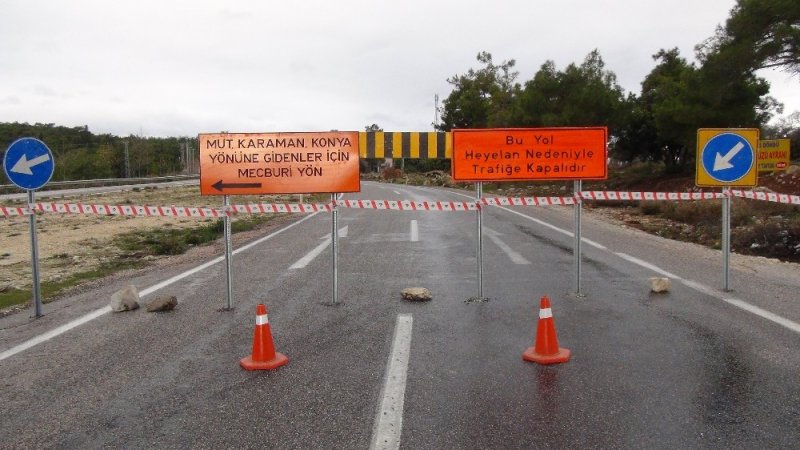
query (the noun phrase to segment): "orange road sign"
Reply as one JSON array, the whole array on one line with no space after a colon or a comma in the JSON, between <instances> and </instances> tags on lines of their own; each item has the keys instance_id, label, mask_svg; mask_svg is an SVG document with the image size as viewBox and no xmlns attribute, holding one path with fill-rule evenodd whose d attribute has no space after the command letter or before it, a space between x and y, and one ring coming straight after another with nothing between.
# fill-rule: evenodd
<instances>
[{"instance_id":1,"label":"orange road sign","mask_svg":"<svg viewBox=\"0 0 800 450\"><path fill-rule=\"evenodd\" d=\"M303 132L299 133L228 133L199 135L200 177L201 195L228 195L360 192L359 165L359 141L358 132Z\"/></svg>"},{"instance_id":2,"label":"orange road sign","mask_svg":"<svg viewBox=\"0 0 800 450\"><path fill-rule=\"evenodd\" d=\"M452 177L454 181L482 182L487 181L583 180L607 178L607 129L603 127L583 128L492 129L453 130Z\"/></svg>"}]
</instances>

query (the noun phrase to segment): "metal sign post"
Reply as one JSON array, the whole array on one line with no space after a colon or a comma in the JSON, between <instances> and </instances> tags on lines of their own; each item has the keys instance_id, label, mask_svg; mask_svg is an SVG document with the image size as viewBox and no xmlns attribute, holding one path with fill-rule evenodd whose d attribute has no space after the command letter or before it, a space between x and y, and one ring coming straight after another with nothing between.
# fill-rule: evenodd
<instances>
[{"instance_id":1,"label":"metal sign post","mask_svg":"<svg viewBox=\"0 0 800 450\"><path fill-rule=\"evenodd\" d=\"M730 189L726 187L722 189L722 193L725 194L722 204L722 231L721 242L723 261L723 291L729 291L730 273L730 229L731 207L731 202Z\"/></svg>"},{"instance_id":2,"label":"metal sign post","mask_svg":"<svg viewBox=\"0 0 800 450\"><path fill-rule=\"evenodd\" d=\"M452 141L452 152L451 175L454 182L475 182L478 201L478 277L479 293L482 297L482 236L481 232L482 212L480 207L482 182L580 180L606 180L608 175L607 127L560 127L552 128L457 129L451 131ZM575 245L576 291L581 296L580 277L580 201L576 206L576 241ZM580 181L576 185L576 191L581 189Z\"/></svg>"},{"instance_id":3,"label":"metal sign post","mask_svg":"<svg viewBox=\"0 0 800 450\"><path fill-rule=\"evenodd\" d=\"M43 317L43 311L40 287L38 245L36 231L36 220L34 207L35 205L35 197L34 190L28 190L29 225L30 233L31 250L32 260L32 277L33 285L32 289L35 313L35 318Z\"/></svg>"},{"instance_id":4,"label":"metal sign post","mask_svg":"<svg viewBox=\"0 0 800 450\"><path fill-rule=\"evenodd\" d=\"M332 212L332 229L331 233L332 253L332 288L333 304L338 304L338 225L338 219L337 194L333 193L331 194Z\"/></svg>"},{"instance_id":5,"label":"metal sign post","mask_svg":"<svg viewBox=\"0 0 800 450\"><path fill-rule=\"evenodd\" d=\"M723 192L721 230L721 248L723 260L723 290L728 291L730 287L730 255L731 187L757 187L759 156L757 151L760 133L759 129L732 129L700 128L697 133L697 162L695 184L701 187L721 187Z\"/></svg>"},{"instance_id":6,"label":"metal sign post","mask_svg":"<svg viewBox=\"0 0 800 450\"><path fill-rule=\"evenodd\" d=\"M230 309L232 302L230 224L228 195L300 194L300 203L304 201L303 194L324 193L332 192L332 202L336 201L336 193L360 192L360 181L359 132L326 132L254 133L211 133L198 135L200 170L200 195L223 195L226 211L225 226L227 285L227 304ZM334 203L332 214L333 229L331 235L333 247L333 303L338 303L337 232L337 211Z\"/></svg>"},{"instance_id":7,"label":"metal sign post","mask_svg":"<svg viewBox=\"0 0 800 450\"><path fill-rule=\"evenodd\" d=\"M578 297L582 297L583 296L581 288L581 261L582 257L581 242L581 237L582 233L581 228L581 223L582 201L580 194L582 190L582 181L577 179L574 183L574 190L575 202L574 209L575 215L574 236L574 249L573 254L574 260L575 292Z\"/></svg>"},{"instance_id":8,"label":"metal sign post","mask_svg":"<svg viewBox=\"0 0 800 450\"><path fill-rule=\"evenodd\" d=\"M482 253L483 249L482 240L482 208L481 204L482 194L482 182L476 182L476 201L477 209L476 213L477 221L477 272L478 294L478 298L483 298L483 288L482 277L483 273L482 266Z\"/></svg>"},{"instance_id":9,"label":"metal sign post","mask_svg":"<svg viewBox=\"0 0 800 450\"><path fill-rule=\"evenodd\" d=\"M28 195L28 207L32 262L32 276L33 280L32 293L36 318L43 317L43 312L40 286L38 244L36 234L35 199L35 190L40 188L49 182L54 172L54 160L51 150L41 141L34 138L22 138L13 142L6 150L3 160L3 165L6 176L11 182L20 188L26 190Z\"/></svg>"},{"instance_id":10,"label":"metal sign post","mask_svg":"<svg viewBox=\"0 0 800 450\"><path fill-rule=\"evenodd\" d=\"M226 279L226 310L232 310L232 253L231 230L230 204L228 194L223 196L224 227L225 257Z\"/></svg>"}]
</instances>

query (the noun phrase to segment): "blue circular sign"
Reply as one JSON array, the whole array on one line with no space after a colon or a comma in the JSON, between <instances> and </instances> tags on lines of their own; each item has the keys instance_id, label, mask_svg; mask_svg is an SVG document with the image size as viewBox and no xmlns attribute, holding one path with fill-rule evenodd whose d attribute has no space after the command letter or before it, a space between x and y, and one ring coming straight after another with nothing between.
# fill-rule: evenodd
<instances>
[{"instance_id":1,"label":"blue circular sign","mask_svg":"<svg viewBox=\"0 0 800 450\"><path fill-rule=\"evenodd\" d=\"M750 172L754 165L755 159L755 151L747 140L738 134L730 133L722 133L710 139L705 145L701 153L702 165L707 174L712 178L720 182L727 183L738 181Z\"/></svg>"},{"instance_id":2,"label":"blue circular sign","mask_svg":"<svg viewBox=\"0 0 800 450\"><path fill-rule=\"evenodd\" d=\"M6 151L3 163L6 177L14 184L23 189L32 190L39 189L50 181L54 171L54 160L51 150L41 141L34 138L22 138L13 142Z\"/></svg>"}]
</instances>

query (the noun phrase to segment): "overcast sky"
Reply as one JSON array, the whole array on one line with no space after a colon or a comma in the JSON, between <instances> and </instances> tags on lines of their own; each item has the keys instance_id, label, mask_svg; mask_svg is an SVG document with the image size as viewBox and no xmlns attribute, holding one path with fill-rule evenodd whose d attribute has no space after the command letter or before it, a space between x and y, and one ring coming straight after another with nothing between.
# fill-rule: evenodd
<instances>
[{"instance_id":1,"label":"overcast sky","mask_svg":"<svg viewBox=\"0 0 800 450\"><path fill-rule=\"evenodd\" d=\"M390 131L427 131L434 120L434 95L444 100L451 90L446 78L480 66L475 57L480 50L492 53L496 62L515 58L521 83L531 78L546 60L553 60L559 70L597 48L625 91L640 93L640 83L654 66L652 55L662 48L678 47L684 57L694 60L693 47L713 34L718 24L723 24L736 0L493 0L315 1L197 0L0 0L0 122L37 122L71 126L88 125L92 132L121 135L186 136L219 131L242 132L360 130L373 122ZM777 70L762 73L772 84L772 95L787 106L784 115L800 109L800 80Z\"/></svg>"}]
</instances>

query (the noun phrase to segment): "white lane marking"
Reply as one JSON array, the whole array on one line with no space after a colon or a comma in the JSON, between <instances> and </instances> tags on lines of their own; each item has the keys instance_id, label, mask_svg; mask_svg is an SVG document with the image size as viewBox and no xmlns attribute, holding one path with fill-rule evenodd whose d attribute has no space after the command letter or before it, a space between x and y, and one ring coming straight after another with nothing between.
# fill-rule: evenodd
<instances>
[{"instance_id":1,"label":"white lane marking","mask_svg":"<svg viewBox=\"0 0 800 450\"><path fill-rule=\"evenodd\" d=\"M58 327L41 335L35 337L5 351L0 354L0 361L4 360L16 354L35 346L70 330L94 319L111 311L111 307L107 306L89 313L80 318Z\"/></svg>"},{"instance_id":2,"label":"white lane marking","mask_svg":"<svg viewBox=\"0 0 800 450\"><path fill-rule=\"evenodd\" d=\"M410 225L410 241L413 242L418 242L419 240L419 235L418 224L417 220L411 220Z\"/></svg>"},{"instance_id":3,"label":"white lane marking","mask_svg":"<svg viewBox=\"0 0 800 450\"><path fill-rule=\"evenodd\" d=\"M99 317L111 311L110 307L107 306L91 312L79 318L58 327L41 335L37 336L26 341L1 353L0 354L0 361L4 360L21 352L62 334ZM212 266L220 262L224 261L224 257L218 257L201 265L144 289L139 292L140 297L146 296L185 278L195 274ZM291 224L268 235L241 247L233 251L234 255L247 250L276 236L294 227L320 213L315 212Z\"/></svg>"},{"instance_id":4,"label":"white lane marking","mask_svg":"<svg viewBox=\"0 0 800 450\"><path fill-rule=\"evenodd\" d=\"M493 205L492 207L500 209L530 220L540 225L566 235L570 237L574 238L574 233L563 229L548 223L502 206ZM589 239L581 237L581 241L601 250L609 250L605 246ZM475 197L455 192L450 192L453 194L458 195L472 199Z\"/></svg>"},{"instance_id":5,"label":"white lane marking","mask_svg":"<svg viewBox=\"0 0 800 450\"><path fill-rule=\"evenodd\" d=\"M300 269L304 268L328 247L332 242L330 233L322 238L324 241L288 268L290 269ZM348 231L348 226L339 229L339 237L347 237Z\"/></svg>"},{"instance_id":6,"label":"white lane marking","mask_svg":"<svg viewBox=\"0 0 800 450\"><path fill-rule=\"evenodd\" d=\"M392 192L397 195L401 195L401 192L397 191L398 190L393 190Z\"/></svg>"},{"instance_id":7,"label":"white lane marking","mask_svg":"<svg viewBox=\"0 0 800 450\"><path fill-rule=\"evenodd\" d=\"M509 245L502 241L499 237L499 233L487 227L483 227L485 235L491 240L510 258L513 263L520 265L527 265L531 264L530 261L525 258L520 254L513 250Z\"/></svg>"},{"instance_id":8,"label":"white lane marking","mask_svg":"<svg viewBox=\"0 0 800 450\"><path fill-rule=\"evenodd\" d=\"M376 417L370 449L377 450L399 449L401 437L404 401L406 383L412 334L413 318L411 314L400 314L397 319L392 347L388 362L387 370L381 396L381 404Z\"/></svg>"},{"instance_id":9,"label":"white lane marking","mask_svg":"<svg viewBox=\"0 0 800 450\"><path fill-rule=\"evenodd\" d=\"M638 265L653 271L663 276L675 279L682 280L682 278L674 274L664 270L658 267L638 258L619 252L612 252L621 258Z\"/></svg>"},{"instance_id":10,"label":"white lane marking","mask_svg":"<svg viewBox=\"0 0 800 450\"><path fill-rule=\"evenodd\" d=\"M574 239L574 233L560 228L546 222L540 220L501 206L493 206L495 207L520 216L532 221L543 226L566 235ZM582 237L581 241L601 250L608 250L608 248L603 245L596 242L592 240Z\"/></svg>"},{"instance_id":11,"label":"white lane marking","mask_svg":"<svg viewBox=\"0 0 800 450\"><path fill-rule=\"evenodd\" d=\"M599 249L606 250L630 262L667 277L673 278L688 287L708 296L715 298L746 311L773 322L799 334L800 332L800 323L795 322L739 299L726 296L725 293L714 289L701 283L691 280L682 278L643 260L620 252L614 252L602 245L584 238L583 241ZM571 237L575 237L573 233L537 219L507 208L499 206L493 206L535 222L541 225ZM453 192L453 194L473 198L467 195Z\"/></svg>"},{"instance_id":12,"label":"white lane marking","mask_svg":"<svg viewBox=\"0 0 800 450\"><path fill-rule=\"evenodd\" d=\"M683 278L662 269L654 265L642 260L623 253L615 253L615 254L628 261L680 282L686 286L708 296L716 298L741 309L773 322L799 334L800 332L800 323L795 322L754 305L736 298L725 296L723 292L714 289L701 283Z\"/></svg>"},{"instance_id":13,"label":"white lane marking","mask_svg":"<svg viewBox=\"0 0 800 450\"><path fill-rule=\"evenodd\" d=\"M345 227L340 228L338 232L338 237L342 237L343 238L347 237L348 235L349 226L345 226ZM328 233L320 238L321 240L330 239L331 237L331 233Z\"/></svg>"},{"instance_id":14,"label":"white lane marking","mask_svg":"<svg viewBox=\"0 0 800 450\"><path fill-rule=\"evenodd\" d=\"M763 309L756 306L735 298L726 297L720 299L730 304L757 315L765 319L772 321L789 329L797 333L800 333L800 323L795 322Z\"/></svg>"}]
</instances>

